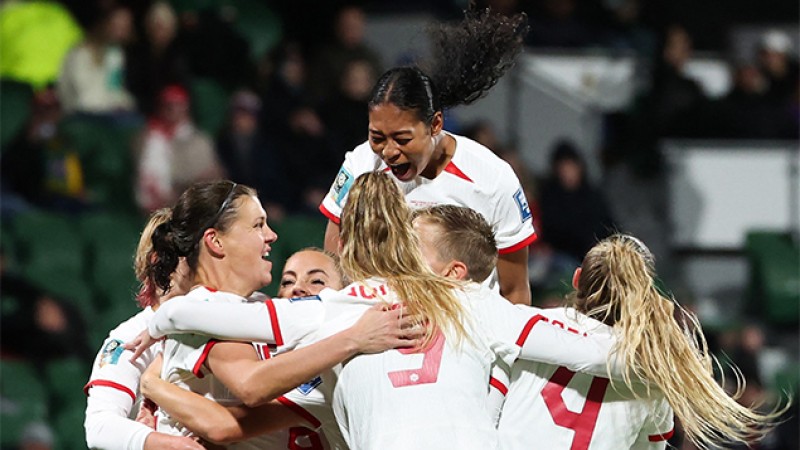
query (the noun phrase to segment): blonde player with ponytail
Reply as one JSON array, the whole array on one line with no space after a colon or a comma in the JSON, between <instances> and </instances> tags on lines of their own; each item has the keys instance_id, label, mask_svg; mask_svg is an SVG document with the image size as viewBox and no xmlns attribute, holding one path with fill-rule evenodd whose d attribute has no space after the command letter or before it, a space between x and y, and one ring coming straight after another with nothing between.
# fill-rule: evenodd
<instances>
[{"instance_id":1,"label":"blonde player with ponytail","mask_svg":"<svg viewBox=\"0 0 800 450\"><path fill-rule=\"evenodd\" d=\"M687 438L701 449L714 448L730 443L753 443L769 431L777 421L781 411L761 414L734 401L741 389L742 379L737 379L740 389L732 398L713 378L712 361L697 318L655 288L654 257L641 241L629 235L618 234L601 241L588 252L573 278L575 292L568 298L572 308L564 309L568 324L585 328L592 322L599 322L611 327L618 338L615 353L624 364L622 383L570 372L564 368L545 364L517 363L512 370L511 385L498 428L507 449L527 448L532 438L525 430L537 429L536 440L546 448L555 450L648 449L663 449L673 433L672 412L681 423Z\"/></svg>"}]
</instances>

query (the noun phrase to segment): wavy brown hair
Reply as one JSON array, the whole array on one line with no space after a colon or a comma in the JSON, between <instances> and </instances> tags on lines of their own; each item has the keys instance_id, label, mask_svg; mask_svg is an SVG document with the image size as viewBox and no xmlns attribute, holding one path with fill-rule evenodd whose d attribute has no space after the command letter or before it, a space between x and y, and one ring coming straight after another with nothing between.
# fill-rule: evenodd
<instances>
[{"instance_id":1,"label":"wavy brown hair","mask_svg":"<svg viewBox=\"0 0 800 450\"><path fill-rule=\"evenodd\" d=\"M466 317L463 307L452 289L462 286L459 282L445 278L434 273L422 256L417 236L411 224L411 212L398 186L385 173L369 172L358 177L349 193L349 197L342 214L340 240L342 244L340 263L345 274L354 282L362 282L372 277L383 278L401 300L409 315L417 315L428 324L423 346L430 344L434 332L440 329L459 340L467 336L464 324Z\"/></svg>"},{"instance_id":2,"label":"wavy brown hair","mask_svg":"<svg viewBox=\"0 0 800 450\"><path fill-rule=\"evenodd\" d=\"M698 319L656 288L655 280L654 259L648 248L640 240L628 235L616 234L595 245L584 258L576 292L571 295L571 303L580 312L614 327L619 339L615 351L624 362L624 384L633 391L634 380L645 380L649 386L655 386L661 391L681 422L688 438L697 446L704 449L733 442L750 443L766 434L774 425L784 410L761 414L736 402L743 389L744 381L736 369L737 391L732 398L713 377L714 360L710 354ZM676 311L681 319L675 320Z\"/></svg>"}]
</instances>

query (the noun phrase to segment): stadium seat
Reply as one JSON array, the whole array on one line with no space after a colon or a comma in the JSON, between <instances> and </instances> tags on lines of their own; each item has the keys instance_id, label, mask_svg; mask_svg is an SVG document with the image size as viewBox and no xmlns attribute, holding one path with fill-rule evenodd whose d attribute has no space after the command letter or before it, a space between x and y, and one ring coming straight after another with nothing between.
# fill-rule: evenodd
<instances>
[{"instance_id":1,"label":"stadium seat","mask_svg":"<svg viewBox=\"0 0 800 450\"><path fill-rule=\"evenodd\" d=\"M89 378L91 367L76 357L67 357L46 362L44 372L44 382L48 392L50 408L55 415L62 411L68 410L75 405L85 406L85 395L83 391L83 387Z\"/></svg>"},{"instance_id":2,"label":"stadium seat","mask_svg":"<svg viewBox=\"0 0 800 450\"><path fill-rule=\"evenodd\" d=\"M62 272L82 277L84 257L82 243L73 222L69 217L44 211L30 211L16 216L11 224L11 231L15 237L19 247L20 263L23 274L34 271L36 274Z\"/></svg>"},{"instance_id":3,"label":"stadium seat","mask_svg":"<svg viewBox=\"0 0 800 450\"><path fill-rule=\"evenodd\" d=\"M2 359L0 363L0 407L0 421L2 425L2 432L0 432L0 448L15 448L26 425L35 422L46 420L48 413L46 392L38 374L31 364L18 360Z\"/></svg>"},{"instance_id":4,"label":"stadium seat","mask_svg":"<svg viewBox=\"0 0 800 450\"><path fill-rule=\"evenodd\" d=\"M233 23L234 28L240 35L246 39L250 47L250 56L253 61L259 60L282 39L282 25L277 15L263 2L256 0L223 0L220 5L228 11L235 11Z\"/></svg>"},{"instance_id":5,"label":"stadium seat","mask_svg":"<svg viewBox=\"0 0 800 450\"><path fill-rule=\"evenodd\" d=\"M54 418L53 425L56 436L54 450L84 450L87 448L83 424L85 416L85 400L79 404L72 405L69 409L59 412Z\"/></svg>"},{"instance_id":6,"label":"stadium seat","mask_svg":"<svg viewBox=\"0 0 800 450\"><path fill-rule=\"evenodd\" d=\"M800 274L797 269L800 265L800 246L794 242L789 234L766 231L752 231L747 234L745 251L750 265L750 308L770 323L777 325L796 326L800 317Z\"/></svg>"},{"instance_id":7,"label":"stadium seat","mask_svg":"<svg viewBox=\"0 0 800 450\"><path fill-rule=\"evenodd\" d=\"M228 94L222 86L212 79L200 78L194 78L189 85L189 89L192 105L192 115L198 127L213 136L217 135L221 129L224 123L228 106Z\"/></svg>"},{"instance_id":8,"label":"stadium seat","mask_svg":"<svg viewBox=\"0 0 800 450\"><path fill-rule=\"evenodd\" d=\"M4 151L8 143L20 132L30 116L33 93L31 86L27 84L3 78L0 83L0 120L0 147Z\"/></svg>"}]
</instances>

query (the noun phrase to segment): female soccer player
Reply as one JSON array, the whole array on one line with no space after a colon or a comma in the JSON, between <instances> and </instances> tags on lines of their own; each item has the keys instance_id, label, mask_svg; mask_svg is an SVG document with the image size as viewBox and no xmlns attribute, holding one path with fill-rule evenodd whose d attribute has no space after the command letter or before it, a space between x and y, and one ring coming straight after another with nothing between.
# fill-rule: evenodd
<instances>
[{"instance_id":1,"label":"female soccer player","mask_svg":"<svg viewBox=\"0 0 800 450\"><path fill-rule=\"evenodd\" d=\"M169 220L172 211L168 209L161 209L154 212L143 230L136 250L134 267L136 275L142 286L137 298L143 310L110 332L95 360L89 382L84 389L88 395L87 402L85 426L87 446L93 449L109 450L192 449L200 450L204 447L187 437L170 436L129 418L136 402L141 374L160 352L160 347L153 347L146 352L139 361L132 361L132 352L124 349L122 344L134 338L146 325L161 303L180 293L188 290L188 268L183 262L171 278L172 289L168 294L156 288L146 273L147 261L154 257L151 240L154 229Z\"/></svg>"},{"instance_id":2,"label":"female soccer player","mask_svg":"<svg viewBox=\"0 0 800 450\"><path fill-rule=\"evenodd\" d=\"M270 244L278 238L266 223L266 215L252 188L227 181L196 183L183 193L175 206L170 220L156 228L153 234L153 245L156 257L148 265L159 288L167 292L171 289L171 278L181 257L185 258L192 272L194 287L184 296L176 298L173 302L183 302L193 299L211 303L232 304L240 303L257 289L271 282L269 254ZM345 359L361 352L379 351L415 342L401 339L399 312L372 308L351 327L311 346L260 363L253 345L243 343L210 341L207 337L193 335L170 336L166 341L162 377L187 389L206 395L223 403L257 405L277 397ZM166 433L179 435L187 432L168 415L158 415L158 429ZM282 344L281 329L274 326L278 318L272 314L273 334L267 341Z\"/></svg>"},{"instance_id":3,"label":"female soccer player","mask_svg":"<svg viewBox=\"0 0 800 450\"><path fill-rule=\"evenodd\" d=\"M615 351L625 363L623 383L573 372L557 365L518 362L512 369L511 384L500 421L499 428L504 449L530 449L530 430L536 430L536 443L544 448L559 450L664 449L673 432L673 413L680 421L689 439L700 448L722 448L731 443L752 444L770 430L782 411L761 414L736 402L714 379L711 360L699 323L696 318L656 289L653 255L641 241L631 236L618 234L601 241L588 252L573 278L572 308L559 308L566 326L583 327L597 321L610 326L618 339ZM675 320L676 308L683 320Z\"/></svg>"},{"instance_id":4,"label":"female soccer player","mask_svg":"<svg viewBox=\"0 0 800 450\"><path fill-rule=\"evenodd\" d=\"M435 275L423 259L411 222L410 211L397 185L385 173L366 173L356 181L342 220L342 268L355 282L339 292L325 290L320 293L326 319L312 342L349 326L365 310L377 304L390 305L402 303L412 317L420 317L427 324L426 343L421 348L387 352L371 357L358 356L348 361L341 370L323 372L320 386L336 412L337 420L347 442L352 448L409 448L453 446L460 448L495 448L497 443L496 429L485 408L490 366L498 356L509 365L517 356L568 365L572 369L606 374L607 357L614 340L606 336L599 339L571 333L551 325L531 307L526 310L516 308L489 289L475 284L469 286ZM237 304L224 309L214 304L197 302L194 306L195 323L204 322L204 331L215 336L242 339L259 332L267 339L263 325L269 316L261 305ZM157 316L151 323L151 328L161 326ZM214 322L197 318L214 316ZM161 329L155 333L174 331Z\"/></svg>"},{"instance_id":5,"label":"female soccer player","mask_svg":"<svg viewBox=\"0 0 800 450\"><path fill-rule=\"evenodd\" d=\"M441 25L432 36L433 67L425 71L416 66L393 68L382 75L374 87L369 102L369 140L349 152L319 210L329 218L325 239L325 249L337 253L341 214L354 180L363 173L375 170L386 170L399 183L410 206L415 207L446 203L466 206L478 211L496 226L499 254L497 273L501 294L514 303L530 304L530 291L527 271L528 247L535 239L531 213L518 179L509 165L483 146L470 139L443 131L443 110L461 104L469 104L484 95L512 65L522 46L527 27L525 14L507 17L486 11L467 11L465 20L456 25Z\"/></svg>"}]
</instances>

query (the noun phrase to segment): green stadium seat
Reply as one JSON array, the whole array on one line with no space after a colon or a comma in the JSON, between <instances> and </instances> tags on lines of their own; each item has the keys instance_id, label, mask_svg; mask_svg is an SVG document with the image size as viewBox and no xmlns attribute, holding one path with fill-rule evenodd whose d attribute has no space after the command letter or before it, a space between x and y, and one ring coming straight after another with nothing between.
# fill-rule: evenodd
<instances>
[{"instance_id":1,"label":"green stadium seat","mask_svg":"<svg viewBox=\"0 0 800 450\"><path fill-rule=\"evenodd\" d=\"M745 252L750 265L749 308L757 313L770 323L775 325L796 326L800 317L800 260L800 246L794 242L789 234L769 231L752 231L747 234Z\"/></svg>"},{"instance_id":2,"label":"green stadium seat","mask_svg":"<svg viewBox=\"0 0 800 450\"><path fill-rule=\"evenodd\" d=\"M34 272L38 274L48 274L60 272L82 277L83 271L84 256L82 242L72 220L67 216L41 211L33 211L17 215L11 224L12 232L16 239L19 246L20 264L23 274Z\"/></svg>"},{"instance_id":3,"label":"green stadium seat","mask_svg":"<svg viewBox=\"0 0 800 450\"><path fill-rule=\"evenodd\" d=\"M215 81L211 79L201 78L194 78L189 85L189 91L191 99L193 117L198 127L208 133L212 136L216 136L222 128L224 123L228 108L229 95L227 91Z\"/></svg>"},{"instance_id":4,"label":"green stadium seat","mask_svg":"<svg viewBox=\"0 0 800 450\"><path fill-rule=\"evenodd\" d=\"M73 405L68 409L59 413L54 417L53 426L55 434L54 450L84 450L87 448L83 424L85 416L85 401L81 404Z\"/></svg>"},{"instance_id":5,"label":"green stadium seat","mask_svg":"<svg viewBox=\"0 0 800 450\"><path fill-rule=\"evenodd\" d=\"M26 425L46 420L48 413L46 392L39 375L32 365L24 361L4 359L0 362L0 420L2 424L2 432L0 432L0 448L15 448Z\"/></svg>"},{"instance_id":6,"label":"green stadium seat","mask_svg":"<svg viewBox=\"0 0 800 450\"><path fill-rule=\"evenodd\" d=\"M47 362L44 369L44 382L49 395L51 410L54 414L68 410L77 404L85 408L85 395L83 391L83 387L89 378L91 367L78 358L68 357Z\"/></svg>"},{"instance_id":7,"label":"green stadium seat","mask_svg":"<svg viewBox=\"0 0 800 450\"><path fill-rule=\"evenodd\" d=\"M248 41L252 60L257 61L278 44L282 37L282 25L278 16L268 7L266 3L258 0L223 0L220 5L229 12L234 12L233 28Z\"/></svg>"},{"instance_id":8,"label":"green stadium seat","mask_svg":"<svg viewBox=\"0 0 800 450\"><path fill-rule=\"evenodd\" d=\"M4 151L13 138L21 131L28 119L31 113L31 103L33 96L33 92L31 86L21 82L5 79L0 81L0 115L0 147Z\"/></svg>"}]
</instances>

